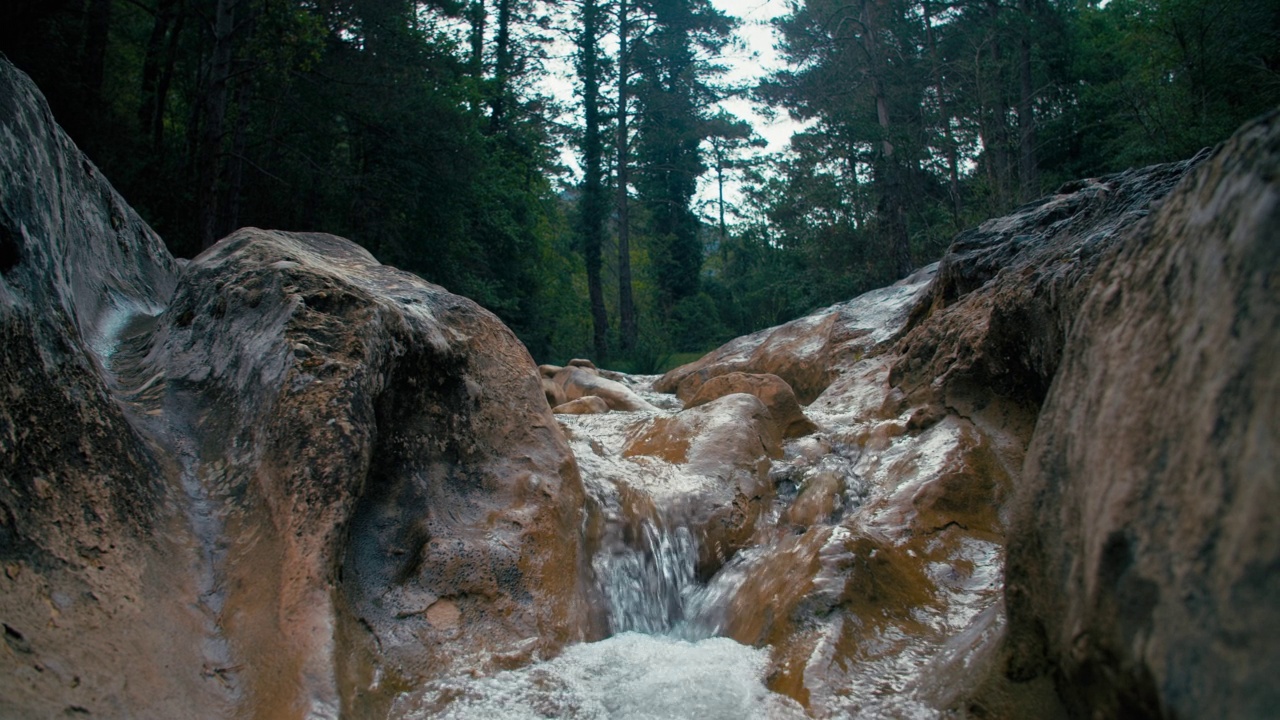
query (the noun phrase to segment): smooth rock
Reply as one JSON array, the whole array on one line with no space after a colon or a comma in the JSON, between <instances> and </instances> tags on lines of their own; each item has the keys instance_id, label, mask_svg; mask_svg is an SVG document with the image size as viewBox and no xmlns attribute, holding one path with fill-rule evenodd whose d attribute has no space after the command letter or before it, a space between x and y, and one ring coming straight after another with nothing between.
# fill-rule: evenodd
<instances>
[{"instance_id":1,"label":"smooth rock","mask_svg":"<svg viewBox=\"0 0 1280 720\"><path fill-rule=\"evenodd\" d=\"M810 434L817 428L804 414L791 387L777 375L734 372L712 378L701 385L698 390L685 404L686 408L698 406L732 393L747 393L755 396L763 402L780 428L782 438L792 438Z\"/></svg>"},{"instance_id":2,"label":"smooth rock","mask_svg":"<svg viewBox=\"0 0 1280 720\"><path fill-rule=\"evenodd\" d=\"M541 379L541 385L549 406L555 408L566 403L567 401L563 388L552 379L544 375Z\"/></svg>"},{"instance_id":3,"label":"smooth rock","mask_svg":"<svg viewBox=\"0 0 1280 720\"><path fill-rule=\"evenodd\" d=\"M848 366L895 336L907 321L909 312L928 285L938 267L934 264L921 269L892 286L864 294L848 302L838 304L785 324L735 339L694 362L673 369L654 382L653 387L656 392L675 393L683 402L691 399L705 382L714 377L734 372L777 375L791 386L801 404L810 404L829 386L839 379Z\"/></svg>"},{"instance_id":4,"label":"smooth rock","mask_svg":"<svg viewBox=\"0 0 1280 720\"><path fill-rule=\"evenodd\" d=\"M764 403L750 394L733 394L671 416L651 418L634 425L629 432L621 454L625 458L653 457L676 465L692 482L680 504L687 524L700 537L699 575L707 578L750 539L758 519L772 501L773 491L768 476L771 458L781 456L779 431Z\"/></svg>"},{"instance_id":5,"label":"smooth rock","mask_svg":"<svg viewBox=\"0 0 1280 720\"><path fill-rule=\"evenodd\" d=\"M510 652L554 653L570 642L597 635L585 604L581 480L526 349L494 315L415 276L379 265L365 250L336 236L241 230L188 263L178 263L56 126L31 81L0 59L0 559L0 611L6 642L0 652L0 715L7 717L385 717L399 689L451 671L484 671Z\"/></svg>"},{"instance_id":6,"label":"smooth rock","mask_svg":"<svg viewBox=\"0 0 1280 720\"><path fill-rule=\"evenodd\" d=\"M553 407L553 414L594 414L607 412L611 409L603 398L594 396L584 396Z\"/></svg>"},{"instance_id":7,"label":"smooth rock","mask_svg":"<svg viewBox=\"0 0 1280 720\"><path fill-rule=\"evenodd\" d=\"M572 364L561 369L554 377L554 382L563 389L566 399L571 401L586 396L594 396L603 399L611 410L627 411L650 410L656 409L627 386L619 382L602 377L593 368Z\"/></svg>"}]
</instances>

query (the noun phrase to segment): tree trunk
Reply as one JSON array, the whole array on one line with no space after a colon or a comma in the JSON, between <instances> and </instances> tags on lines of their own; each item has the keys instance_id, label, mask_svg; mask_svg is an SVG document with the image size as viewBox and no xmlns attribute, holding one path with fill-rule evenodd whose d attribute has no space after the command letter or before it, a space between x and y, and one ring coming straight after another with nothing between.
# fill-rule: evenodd
<instances>
[{"instance_id":1,"label":"tree trunk","mask_svg":"<svg viewBox=\"0 0 1280 720\"><path fill-rule=\"evenodd\" d=\"M199 219L198 227L201 249L209 248L217 239L217 212L218 166L220 161L228 96L228 81L230 76L233 46L235 0L217 0L213 26L214 35L204 96L202 124L199 137L197 156L197 211Z\"/></svg>"},{"instance_id":2,"label":"tree trunk","mask_svg":"<svg viewBox=\"0 0 1280 720\"><path fill-rule=\"evenodd\" d=\"M1021 200L1025 202L1035 198L1039 193L1039 182L1036 155L1036 135L1034 119L1034 90L1032 74L1031 41L1031 17L1028 0L1018 0L1018 8L1022 16L1020 35L1019 58L1020 89L1018 109L1020 151L1019 156Z\"/></svg>"},{"instance_id":3,"label":"tree trunk","mask_svg":"<svg viewBox=\"0 0 1280 720\"><path fill-rule=\"evenodd\" d=\"M886 89L885 67L877 38L880 29L874 6L874 0L864 0L862 18L865 29L864 46L868 57L878 122L881 129L881 161L877 179L881 192L879 211L890 249L891 266L896 277L906 277L912 269L904 192L902 160L895 155L896 149L892 141L893 129Z\"/></svg>"},{"instance_id":4,"label":"tree trunk","mask_svg":"<svg viewBox=\"0 0 1280 720\"><path fill-rule=\"evenodd\" d=\"M608 321L601 278L604 223L607 212L602 167L603 144L601 135L599 111L600 99L600 59L598 55L598 39L600 32L600 10L596 0L583 0L581 33L578 40L578 71L582 81L584 117L583 156L584 175L579 214L593 325L593 342L597 363L607 358Z\"/></svg>"},{"instance_id":5,"label":"tree trunk","mask_svg":"<svg viewBox=\"0 0 1280 720\"><path fill-rule=\"evenodd\" d=\"M495 41L495 59L494 88L491 103L490 133L495 134L503 127L507 108L509 77L512 69L513 55L511 44L511 29L514 0L498 0L497 33Z\"/></svg>"},{"instance_id":6,"label":"tree trunk","mask_svg":"<svg viewBox=\"0 0 1280 720\"><path fill-rule=\"evenodd\" d=\"M244 171L247 149L247 138L253 89L251 61L242 58L234 64L238 78L235 96L236 123L232 141L232 151L224 164L225 180L223 184L225 191L218 222L218 237L225 236L239 227ZM256 27L257 11L252 4L248 2L246 16L242 23L241 33L244 39L241 44L246 44L253 36Z\"/></svg>"},{"instance_id":7,"label":"tree trunk","mask_svg":"<svg viewBox=\"0 0 1280 720\"><path fill-rule=\"evenodd\" d=\"M948 103L940 61L938 55L932 19L931 0L921 0L925 25L927 44L931 62L935 88L938 96L940 119L943 127L944 139L944 152L947 160L949 173L949 192L953 225L957 230L961 228L962 223L961 219L962 211L959 181L958 151L951 124L952 114Z\"/></svg>"},{"instance_id":8,"label":"tree trunk","mask_svg":"<svg viewBox=\"0 0 1280 720\"><path fill-rule=\"evenodd\" d=\"M247 141L250 99L252 91L250 78L243 77L237 87L235 105L237 114L231 154L224 165L225 179L224 183L225 191L219 216L217 236L222 237L238 228L243 188L243 179Z\"/></svg>"},{"instance_id":9,"label":"tree trunk","mask_svg":"<svg viewBox=\"0 0 1280 720\"><path fill-rule=\"evenodd\" d=\"M484 66L483 60L484 44L484 36L486 20L486 12L484 0L473 0L468 11L468 19L470 26L469 42L470 46L469 67L469 72L472 77L478 79L482 78Z\"/></svg>"},{"instance_id":10,"label":"tree trunk","mask_svg":"<svg viewBox=\"0 0 1280 720\"><path fill-rule=\"evenodd\" d=\"M85 21L84 45L81 60L81 73L87 97L92 104L97 105L102 99L105 63L110 29L112 0L90 0Z\"/></svg>"},{"instance_id":11,"label":"tree trunk","mask_svg":"<svg viewBox=\"0 0 1280 720\"><path fill-rule=\"evenodd\" d=\"M151 31L145 47L141 77L140 95L141 99L138 110L138 126L140 134L144 137L151 135L154 126L158 103L157 88L159 83L165 51L165 41L173 22L173 8L176 0L159 0L156 9Z\"/></svg>"},{"instance_id":12,"label":"tree trunk","mask_svg":"<svg viewBox=\"0 0 1280 720\"><path fill-rule=\"evenodd\" d=\"M1005 97L1002 40L998 25L1000 6L995 0L987 0L992 29L989 38L991 64L995 76L994 81L988 83L991 103L989 117L981 130L987 158L988 172L994 186L997 206L990 210L1004 212L1012 203L1011 177L1012 169L1009 154L1009 135L1007 123L1008 107Z\"/></svg>"},{"instance_id":13,"label":"tree trunk","mask_svg":"<svg viewBox=\"0 0 1280 720\"><path fill-rule=\"evenodd\" d=\"M618 99L618 114L616 135L617 171L616 206L618 243L619 309L621 347L625 352L635 349L638 328L633 296L630 259L630 232L628 191L630 164L628 119L630 57L628 48L630 27L626 0L619 0Z\"/></svg>"},{"instance_id":14,"label":"tree trunk","mask_svg":"<svg viewBox=\"0 0 1280 720\"><path fill-rule=\"evenodd\" d=\"M166 51L164 64L157 83L155 93L155 109L152 122L151 133L154 148L158 151L163 150L164 136L164 120L167 110L167 100L175 70L181 35L186 17L186 13L179 10L172 29L169 33L168 45Z\"/></svg>"}]
</instances>

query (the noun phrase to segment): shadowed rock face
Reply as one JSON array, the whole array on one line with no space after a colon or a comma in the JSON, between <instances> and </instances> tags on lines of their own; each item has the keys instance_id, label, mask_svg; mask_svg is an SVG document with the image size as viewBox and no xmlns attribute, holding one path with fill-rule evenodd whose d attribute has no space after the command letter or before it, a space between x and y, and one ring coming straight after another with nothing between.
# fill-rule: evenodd
<instances>
[{"instance_id":1,"label":"shadowed rock face","mask_svg":"<svg viewBox=\"0 0 1280 720\"><path fill-rule=\"evenodd\" d=\"M1280 146L1280 115L1273 114L1237 133L1125 239L1114 259L1104 264L1090 282L1028 452L1012 528L1006 584L1014 674L1052 673L1070 707L1081 717L1268 717L1280 706L1280 642L1280 528L1275 521L1280 502Z\"/></svg>"},{"instance_id":2,"label":"shadowed rock face","mask_svg":"<svg viewBox=\"0 0 1280 720\"><path fill-rule=\"evenodd\" d=\"M934 398L952 405L984 404L986 397L1001 396L1039 407L1056 372L1066 339L1092 275L1119 238L1146 215L1204 156L1184 162L1158 165L1109 176L1067 183L1056 193L958 235L940 264L934 284L914 307L889 380L909 395Z\"/></svg>"},{"instance_id":3,"label":"shadowed rock face","mask_svg":"<svg viewBox=\"0 0 1280 720\"><path fill-rule=\"evenodd\" d=\"M103 716L220 717L384 716L403 687L446 672L511 663L588 635L580 544L582 490L575 463L547 406L533 361L505 325L473 303L378 262L354 244L333 236L241 230L179 270L162 246L50 121L47 109L27 79L7 65L0 67L3 178L0 401L0 616L6 626L0 715L42 718L80 710Z\"/></svg>"}]
</instances>

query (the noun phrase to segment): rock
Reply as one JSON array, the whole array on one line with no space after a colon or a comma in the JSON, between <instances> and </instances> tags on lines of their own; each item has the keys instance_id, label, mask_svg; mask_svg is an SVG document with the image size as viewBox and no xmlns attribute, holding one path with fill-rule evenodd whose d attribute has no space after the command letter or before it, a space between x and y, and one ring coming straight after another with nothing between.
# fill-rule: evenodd
<instances>
[{"instance_id":1,"label":"rock","mask_svg":"<svg viewBox=\"0 0 1280 720\"><path fill-rule=\"evenodd\" d=\"M786 510L786 520L795 525L806 527L823 522L829 522L841 504L841 497L845 489L844 475L833 471L822 471L815 474L808 479L795 501Z\"/></svg>"},{"instance_id":2,"label":"rock","mask_svg":"<svg viewBox=\"0 0 1280 720\"><path fill-rule=\"evenodd\" d=\"M187 543L174 537L186 521L166 509L186 498L180 486L168 484L163 464L131 422L129 404L116 401L111 390L124 335L162 311L173 292L178 269L161 242L55 123L35 85L0 55L0 558L7 570L0 582L0 612L4 642L0 643L0 716L19 718L61 717L72 706L108 716L189 717L225 712L228 696L218 680L202 677L202 622L186 606L196 602L195 580L182 570L197 559Z\"/></svg>"},{"instance_id":3,"label":"rock","mask_svg":"<svg viewBox=\"0 0 1280 720\"><path fill-rule=\"evenodd\" d=\"M0 600L8 651L0 652L0 715L49 718L73 711L108 717L384 717L399 688L462 669L483 670L514 652L554 653L565 643L593 635L583 587L586 565L580 554L583 494L577 470L523 345L492 315L471 302L377 262L355 244L332 236L241 230L182 267L56 127L30 81L0 58L0 441L0 553L6 566Z\"/></svg>"},{"instance_id":4,"label":"rock","mask_svg":"<svg viewBox=\"0 0 1280 720\"><path fill-rule=\"evenodd\" d=\"M1274 630L1280 626L1280 527L1275 520L1280 494L1280 322L1280 115L1274 113L1242 129L1182 183L1154 213L1131 230L1114 258L1106 261L1079 295L1084 298L1032 440L1012 522L1005 594L1009 610L1010 674L1019 679L1051 672L1069 708L1079 717L1269 717L1280 707L1280 647Z\"/></svg>"},{"instance_id":5,"label":"rock","mask_svg":"<svg viewBox=\"0 0 1280 720\"><path fill-rule=\"evenodd\" d=\"M1140 221L1203 157L1183 162L1156 166L1065 184L1056 193L957 235L938 269L936 279L914 307L890 374L890 383L923 402L941 402L958 408L984 404L991 395L1003 395L1038 409L1055 374L1063 346L1088 285L1088 279L1122 233Z\"/></svg>"},{"instance_id":6,"label":"rock","mask_svg":"<svg viewBox=\"0 0 1280 720\"><path fill-rule=\"evenodd\" d=\"M685 404L686 408L701 405L728 394L741 392L756 396L763 402L779 427L783 438L799 437L814 432L817 428L803 413L790 386L776 375L766 374L762 375L734 372L712 378L701 385L698 390Z\"/></svg>"},{"instance_id":7,"label":"rock","mask_svg":"<svg viewBox=\"0 0 1280 720\"><path fill-rule=\"evenodd\" d=\"M695 362L673 369L653 383L654 391L675 394L687 403L708 379L733 372L776 375L790 385L801 404L810 404L842 374L848 365L894 337L905 321L918 296L926 290L936 268L933 264L890 287L868 293L846 303L842 303L788 323L733 340Z\"/></svg>"},{"instance_id":8,"label":"rock","mask_svg":"<svg viewBox=\"0 0 1280 720\"><path fill-rule=\"evenodd\" d=\"M603 399L611 410L628 411L657 410L628 387L622 383L602 377L592 368L572 364L561 369L554 377L554 382L562 388L568 401L587 396L594 396Z\"/></svg>"},{"instance_id":9,"label":"rock","mask_svg":"<svg viewBox=\"0 0 1280 720\"><path fill-rule=\"evenodd\" d=\"M366 251L339 237L245 229L225 239L190 263L155 334L156 353L146 359L168 378L162 409L205 439L193 459L198 471L220 478L220 492L211 498L234 520L218 539L240 562L226 569L227 605L237 609L256 638L235 656L248 683L272 676L260 667L294 668L306 678L335 677L350 684L326 689L302 680L252 693L259 702L302 702L270 693L328 694L358 714L382 715L396 690L460 667L484 666L484 653L507 652L534 636L549 651L585 635L583 599L576 574L582 490L571 457L547 405L532 360L511 331L478 305L375 261ZM454 625L433 623L427 610L443 600L452 604L461 620ZM329 577L341 577L335 594Z\"/></svg>"},{"instance_id":10,"label":"rock","mask_svg":"<svg viewBox=\"0 0 1280 720\"><path fill-rule=\"evenodd\" d=\"M541 385L549 406L555 408L564 404L567 400L563 388L553 380L544 376L541 379Z\"/></svg>"},{"instance_id":11,"label":"rock","mask_svg":"<svg viewBox=\"0 0 1280 720\"><path fill-rule=\"evenodd\" d=\"M558 414L595 414L608 412L610 408L607 403L603 398L594 396L584 396L574 400L558 405L553 408L553 413Z\"/></svg>"},{"instance_id":12,"label":"rock","mask_svg":"<svg viewBox=\"0 0 1280 720\"><path fill-rule=\"evenodd\" d=\"M706 579L751 538L760 515L772 502L773 490L768 475L771 458L781 456L777 427L764 404L751 394L733 394L671 416L651 418L634 425L628 433L622 453L623 458L641 459L652 457L678 466L686 486L681 488L683 499L679 504L685 525L696 533L700 546L699 575Z\"/></svg>"},{"instance_id":13,"label":"rock","mask_svg":"<svg viewBox=\"0 0 1280 720\"><path fill-rule=\"evenodd\" d=\"M546 379L553 379L563 368L560 366L550 365L548 364L538 365L540 376Z\"/></svg>"},{"instance_id":14,"label":"rock","mask_svg":"<svg viewBox=\"0 0 1280 720\"><path fill-rule=\"evenodd\" d=\"M591 360L578 358L579 359L571 359L568 363L568 367L579 367L594 370L599 370Z\"/></svg>"}]
</instances>

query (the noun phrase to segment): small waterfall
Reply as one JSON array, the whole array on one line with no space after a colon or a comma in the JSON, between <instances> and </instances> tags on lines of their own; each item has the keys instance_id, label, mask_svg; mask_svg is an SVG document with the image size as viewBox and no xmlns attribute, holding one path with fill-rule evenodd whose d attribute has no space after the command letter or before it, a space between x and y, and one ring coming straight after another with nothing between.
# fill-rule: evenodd
<instances>
[{"instance_id":1,"label":"small waterfall","mask_svg":"<svg viewBox=\"0 0 1280 720\"><path fill-rule=\"evenodd\" d=\"M631 631L649 634L671 634L683 624L689 599L698 589L695 572L699 549L692 533L685 527L671 528L660 519L644 519L632 534L635 542L604 549L594 557L593 566L608 602L611 635Z\"/></svg>"}]
</instances>

